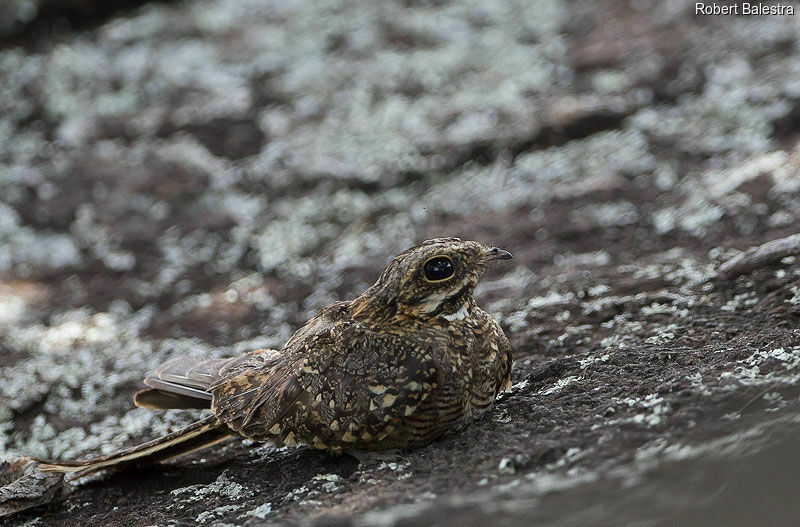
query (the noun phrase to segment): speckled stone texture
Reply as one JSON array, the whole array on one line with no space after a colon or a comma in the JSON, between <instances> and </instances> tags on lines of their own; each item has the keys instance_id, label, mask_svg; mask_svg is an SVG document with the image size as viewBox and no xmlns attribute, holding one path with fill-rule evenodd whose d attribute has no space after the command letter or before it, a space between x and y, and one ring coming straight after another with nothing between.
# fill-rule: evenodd
<instances>
[{"instance_id":1,"label":"speckled stone texture","mask_svg":"<svg viewBox=\"0 0 800 527\"><path fill-rule=\"evenodd\" d=\"M800 429L800 261L791 255L735 278L717 278L716 268L749 247L797 233L800 215L800 16L697 17L691 1L333 1L201 0L159 3L124 2L125 10L97 9L99 2L10 1L2 5L15 19L0 30L0 460L21 454L64 459L107 452L169 432L199 417L193 411L156 413L133 407L131 399L147 371L181 353L215 358L281 344L318 309L335 300L353 298L373 282L391 256L425 238L456 235L509 249L516 259L490 272L475 296L500 321L515 348L514 388L485 420L456 436L391 459L363 463L302 448L282 449L235 440L170 464L91 480L62 503L31 510L4 522L28 526L335 525L739 525L800 523L791 477L799 471L792 443Z\"/></svg>"}]
</instances>

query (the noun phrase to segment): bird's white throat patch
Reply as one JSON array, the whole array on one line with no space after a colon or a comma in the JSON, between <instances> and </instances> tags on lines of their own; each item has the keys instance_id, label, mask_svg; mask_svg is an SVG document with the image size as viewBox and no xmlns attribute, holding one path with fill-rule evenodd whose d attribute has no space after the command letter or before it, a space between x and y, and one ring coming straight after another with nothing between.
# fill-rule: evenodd
<instances>
[{"instance_id":1,"label":"bird's white throat patch","mask_svg":"<svg viewBox=\"0 0 800 527\"><path fill-rule=\"evenodd\" d=\"M468 304L466 301L457 311L451 314L442 315L442 317L449 321L464 320L469 314Z\"/></svg>"}]
</instances>

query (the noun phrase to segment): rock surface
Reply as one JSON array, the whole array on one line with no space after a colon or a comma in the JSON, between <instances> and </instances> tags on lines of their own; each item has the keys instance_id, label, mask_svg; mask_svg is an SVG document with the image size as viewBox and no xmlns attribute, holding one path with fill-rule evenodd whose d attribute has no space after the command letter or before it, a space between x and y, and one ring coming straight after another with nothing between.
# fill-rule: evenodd
<instances>
[{"instance_id":1,"label":"rock surface","mask_svg":"<svg viewBox=\"0 0 800 527\"><path fill-rule=\"evenodd\" d=\"M100 2L15 1L5 4L21 22L0 27L0 316L0 460L22 455L68 459L117 449L170 431L198 417L192 412L155 413L132 407L131 398L147 371L176 354L222 356L281 344L321 306L363 292L394 254L427 237L460 235L513 251L512 267L492 270L477 292L478 301L499 319L516 349L515 385L487 419L460 434L390 460L363 463L302 448L282 449L233 441L171 464L91 479L62 503L31 510L5 520L8 525L413 525L623 525L791 524L800 521L792 478L799 471L792 443L800 428L800 262L791 254L726 280L716 274L720 265L748 248L797 233L800 212L800 16L695 17L693 1L567 2L552 0L425 2L206 0L160 3L124 2L127 11L90 10Z\"/></svg>"}]
</instances>

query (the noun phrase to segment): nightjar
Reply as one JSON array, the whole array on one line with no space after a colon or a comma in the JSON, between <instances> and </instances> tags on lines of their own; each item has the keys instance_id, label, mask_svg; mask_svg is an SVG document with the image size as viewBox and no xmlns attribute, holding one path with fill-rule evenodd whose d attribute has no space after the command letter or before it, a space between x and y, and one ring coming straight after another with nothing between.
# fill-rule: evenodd
<instances>
[{"instance_id":1,"label":"nightjar","mask_svg":"<svg viewBox=\"0 0 800 527\"><path fill-rule=\"evenodd\" d=\"M102 470L167 460L236 435L282 445L301 443L331 451L366 451L418 447L451 432L458 431L487 413L499 392L511 386L512 349L499 324L476 304L472 293L490 261L511 258L510 252L457 238L430 239L399 254L389 263L377 281L355 300L336 302L322 309L290 338L282 350L258 350L235 358L206 360L186 356L166 362L143 381L149 388L135 394L136 405L156 409L183 408L209 408L213 415L171 434L114 454L73 462L42 462L41 469L66 473L75 478Z\"/></svg>"}]
</instances>

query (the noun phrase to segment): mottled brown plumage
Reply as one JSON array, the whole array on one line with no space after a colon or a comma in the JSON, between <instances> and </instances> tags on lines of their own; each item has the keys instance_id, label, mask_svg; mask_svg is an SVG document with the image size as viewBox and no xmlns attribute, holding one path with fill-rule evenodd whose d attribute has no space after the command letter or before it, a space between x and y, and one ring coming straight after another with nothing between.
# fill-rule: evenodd
<instances>
[{"instance_id":1,"label":"mottled brown plumage","mask_svg":"<svg viewBox=\"0 0 800 527\"><path fill-rule=\"evenodd\" d=\"M511 258L508 252L452 237L427 241L394 257L375 284L353 301L335 303L323 309L293 335L282 351L258 350L236 358L202 361L184 357L165 363L144 381L150 388L137 394L136 405L153 408L210 408L214 415L177 432L120 453L81 462L48 464L47 469L82 475L129 464L165 460L235 435L282 445L301 443L333 452L416 447L464 427L490 410L497 393L510 386L511 347L499 325L475 303L472 293L490 260Z\"/></svg>"}]
</instances>

